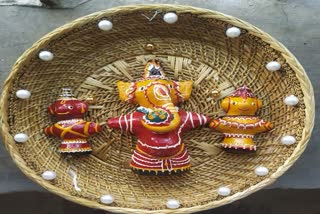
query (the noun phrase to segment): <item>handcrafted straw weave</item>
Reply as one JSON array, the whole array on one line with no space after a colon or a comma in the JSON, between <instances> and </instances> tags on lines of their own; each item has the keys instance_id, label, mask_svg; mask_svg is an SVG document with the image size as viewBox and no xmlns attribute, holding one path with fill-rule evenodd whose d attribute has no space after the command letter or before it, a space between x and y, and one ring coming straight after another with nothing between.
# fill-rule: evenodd
<instances>
[{"instance_id":1,"label":"handcrafted straw weave","mask_svg":"<svg viewBox=\"0 0 320 214\"><path fill-rule=\"evenodd\" d=\"M272 183L294 163L304 150L310 137L314 121L314 104L313 89L305 72L293 55L280 43L259 29L241 20L213 11L186 6L168 5L134 5L115 8L95 13L76 20L55 30L38 41L18 59L4 85L0 104L1 112L1 127L4 144L15 162L26 175L50 191L72 201L91 207L115 212L146 213L193 212L212 208L226 204L246 196ZM222 141L222 135L205 128L194 130L184 136L184 140L189 149L192 160L192 170L182 175L160 176L146 176L134 174L127 166L137 139L131 135L103 127L103 132L89 139L95 152L90 155L62 156L57 151L60 140L46 137L43 133L43 128L53 123L47 112L47 106L57 99L62 87L71 87L78 98L84 99L93 95L98 102L92 106L86 119L96 121L103 125L108 118L133 111L136 107L119 101L115 83L119 80L130 81L141 77L146 61L153 58L160 59L169 77L176 80L194 80L194 85L191 100L181 105L182 109L202 113L214 118L222 115L220 108L220 100L244 84L251 88L263 102L263 107L257 116L274 123L275 127L271 132L260 134L255 137L258 147L255 153L226 152L214 145ZM176 24L168 24L163 21L163 13L175 11L180 16ZM228 38L225 34L226 28L236 26L242 29L242 34L236 38ZM114 28L109 31L101 31L96 24L104 18L111 20ZM286 106L282 100L291 93L299 98L299 104L294 107ZM48 62L42 61L37 57L40 50L48 50L54 53L54 59ZM30 138L24 145L15 143L12 136L22 132L28 134ZM298 142L290 146L281 145L280 138L285 135L294 135ZM29 100L18 99L14 93L20 89L27 89L33 94ZM283 67L278 71L269 72L264 66L271 61L279 61ZM47 170L54 170L58 177L53 181L44 181L40 175ZM165 207L168 199L180 200L181 206L178 210L170 210ZM254 169L261 164L270 170L268 176L260 177L254 173ZM99 200L102 194L112 194L115 200L112 205L101 204ZM228 186L232 192L228 197L218 196L217 189L221 186ZM77 175L78 186L82 191L75 191L69 172L71 168ZM146 50L145 46L150 43L154 45L154 51ZM144 16L152 17L157 9L160 13L150 21ZM219 96L212 96L212 91L219 91Z\"/></svg>"}]
</instances>

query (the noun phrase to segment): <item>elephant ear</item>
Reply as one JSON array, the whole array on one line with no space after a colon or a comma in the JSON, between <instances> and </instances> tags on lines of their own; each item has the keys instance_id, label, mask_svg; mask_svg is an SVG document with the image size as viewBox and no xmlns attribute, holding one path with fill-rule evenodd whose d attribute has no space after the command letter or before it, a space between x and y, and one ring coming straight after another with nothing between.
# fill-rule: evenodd
<instances>
[{"instance_id":1,"label":"elephant ear","mask_svg":"<svg viewBox=\"0 0 320 214\"><path fill-rule=\"evenodd\" d=\"M193 81L184 81L182 82L178 82L179 87L179 91L181 95L183 98L183 100L188 100L190 98L192 90Z\"/></svg>"},{"instance_id":2,"label":"elephant ear","mask_svg":"<svg viewBox=\"0 0 320 214\"><path fill-rule=\"evenodd\" d=\"M126 102L132 102L134 97L134 94L135 90L134 83L125 82L121 81L117 82L117 85L119 93L119 97L121 101Z\"/></svg>"}]
</instances>

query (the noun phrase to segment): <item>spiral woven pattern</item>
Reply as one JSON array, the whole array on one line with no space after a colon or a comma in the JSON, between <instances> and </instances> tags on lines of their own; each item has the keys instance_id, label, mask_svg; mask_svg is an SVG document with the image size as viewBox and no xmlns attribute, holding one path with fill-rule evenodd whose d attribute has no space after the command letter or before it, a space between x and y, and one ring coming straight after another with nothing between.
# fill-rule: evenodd
<instances>
[{"instance_id":1,"label":"spiral woven pattern","mask_svg":"<svg viewBox=\"0 0 320 214\"><path fill-rule=\"evenodd\" d=\"M14 161L27 176L50 191L72 201L91 207L115 212L134 213L179 213L193 212L221 206L246 196L273 182L287 170L303 152L310 137L314 121L314 103L313 90L305 71L296 59L283 45L261 30L241 20L213 11L186 6L168 5L133 5L101 11L76 20L55 30L38 41L18 59L4 85L0 105L0 122L3 141ZM226 152L214 146L222 140L222 135L207 128L197 129L183 136L192 158L192 170L181 175L161 176L144 176L133 173L127 166L136 141L133 136L103 127L103 132L89 139L94 150L91 155L62 156L57 151L60 140L45 136L42 130L53 123L45 108L58 97L61 87L71 87L78 98L83 99L93 95L98 102L91 106L86 119L96 121L103 125L108 118L131 112L137 107L120 102L115 85L117 81L132 81L141 77L146 61L155 58L160 59L169 78L176 80L194 80L194 86L190 100L182 105L181 109L202 113L214 118L223 114L220 109L220 100L231 93L239 86L246 85L252 89L257 97L263 101L263 107L257 116L274 123L275 127L273 131L255 136L258 152L252 153ZM176 24L168 24L163 21L163 13L175 11L179 18ZM299 104L294 107L286 106L282 100L291 93L299 98ZM233 26L241 28L241 35L236 38L228 38L225 34L226 28ZM288 147L281 144L280 138L285 135L294 135L298 142ZM96 26L101 19L112 20L113 30L103 31ZM38 53L43 50L50 50L54 55L54 59L48 62L38 59ZM279 61L283 67L277 72L269 72L264 66L271 61ZM20 89L27 89L33 94L29 100L18 99L14 93ZM27 133L30 139L24 144L14 143L13 136L17 133ZM40 175L47 170L54 170L58 177L53 181L44 181ZM254 169L261 164L269 169L269 175L260 178L254 173ZM166 208L166 201L171 198L181 201L180 209L170 210ZM100 204L100 197L105 194L111 194L115 199L113 205ZM226 197L218 196L217 189L221 186L228 186L232 193ZM77 174L77 183L81 191L77 191L74 187L70 170ZM146 44L153 44L154 48L152 51L146 49ZM151 21L146 18L154 15L155 11L160 12ZM212 97L212 91L219 91L218 95Z\"/></svg>"}]
</instances>

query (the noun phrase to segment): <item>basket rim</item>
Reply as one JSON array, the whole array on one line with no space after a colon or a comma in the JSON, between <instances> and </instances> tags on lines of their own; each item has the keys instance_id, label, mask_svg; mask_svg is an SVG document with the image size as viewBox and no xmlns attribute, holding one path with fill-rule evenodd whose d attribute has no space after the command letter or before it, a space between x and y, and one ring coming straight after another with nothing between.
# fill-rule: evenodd
<instances>
[{"instance_id":1,"label":"basket rim","mask_svg":"<svg viewBox=\"0 0 320 214\"><path fill-rule=\"evenodd\" d=\"M2 87L2 94L0 100L0 124L1 128L0 132L4 144L10 155L15 163L26 176L49 191L66 199L92 208L96 208L117 213L183 213L188 213L215 208L232 202L247 196L271 184L289 168L293 165L305 149L310 138L314 124L315 110L315 105L313 88L309 79L305 71L302 66L291 52L281 43L263 31L249 23L240 19L216 11L185 5L159 4L136 4L116 7L100 11L81 17L62 26L50 32L37 41L18 58ZM21 68L43 48L52 40L63 34L90 22L95 22L104 17L109 17L130 12L141 11L156 10L158 9L165 11L175 11L177 14L182 13L191 13L201 18L214 19L226 22L232 25L248 31L248 33L260 38L263 41L267 43L274 49L280 52L282 56L294 71L300 83L304 95L305 111L305 126L302 133L302 138L289 158L269 177L245 190L219 200L207 203L207 204L173 210L166 209L162 210L150 210L108 206L97 202L71 195L66 191L59 188L44 180L37 174L33 170L29 168L17 149L13 136L9 132L9 126L7 122L8 100L13 80Z\"/></svg>"}]
</instances>

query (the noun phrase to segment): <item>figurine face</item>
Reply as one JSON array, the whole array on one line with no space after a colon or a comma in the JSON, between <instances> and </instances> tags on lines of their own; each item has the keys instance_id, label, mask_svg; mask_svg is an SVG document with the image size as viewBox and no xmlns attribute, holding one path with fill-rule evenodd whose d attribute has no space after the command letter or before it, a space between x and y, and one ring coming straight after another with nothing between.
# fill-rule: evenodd
<instances>
[{"instance_id":1,"label":"figurine face","mask_svg":"<svg viewBox=\"0 0 320 214\"><path fill-rule=\"evenodd\" d=\"M192 81L179 82L179 83L173 81L160 79L147 79L132 83L118 82L118 87L121 100L138 104L141 106L149 108L158 107L162 106L166 104L171 103L176 106L181 101L189 99L191 93Z\"/></svg>"},{"instance_id":2,"label":"figurine face","mask_svg":"<svg viewBox=\"0 0 320 214\"><path fill-rule=\"evenodd\" d=\"M248 97L244 98L245 97L231 97L233 96L224 98L221 104L221 106L223 109L227 114L228 115L246 115L250 116L255 115L255 114L260 107L261 109L262 103L262 101L260 99Z\"/></svg>"},{"instance_id":3,"label":"figurine face","mask_svg":"<svg viewBox=\"0 0 320 214\"><path fill-rule=\"evenodd\" d=\"M123 101L139 104L141 106L148 108L163 107L163 105L167 105L171 104L175 106L181 101L188 100L191 94L192 86L192 81L177 82L173 81L167 79L159 61L157 60L150 60L146 65L144 71L143 79L136 82L129 83L120 81L117 83L119 94L120 99Z\"/></svg>"},{"instance_id":4,"label":"figurine face","mask_svg":"<svg viewBox=\"0 0 320 214\"><path fill-rule=\"evenodd\" d=\"M74 118L82 118L87 111L88 109L88 104L82 101L75 99L60 99L48 107L48 109L49 113L53 115L59 120L64 120Z\"/></svg>"}]
</instances>

